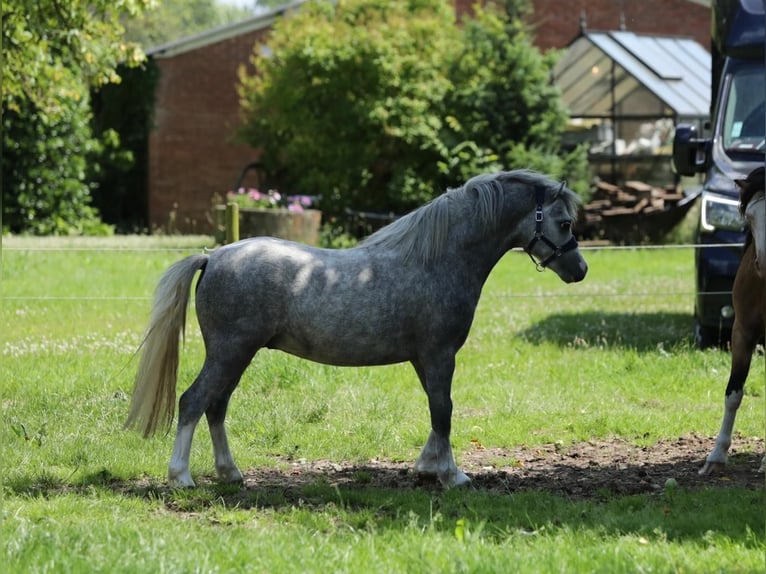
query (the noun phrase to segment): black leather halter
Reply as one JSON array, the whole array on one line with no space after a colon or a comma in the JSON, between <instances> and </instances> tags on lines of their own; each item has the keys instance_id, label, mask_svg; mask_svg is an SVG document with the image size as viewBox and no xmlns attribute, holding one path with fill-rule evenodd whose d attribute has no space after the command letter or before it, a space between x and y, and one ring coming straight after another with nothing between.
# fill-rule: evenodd
<instances>
[{"instance_id":1,"label":"black leather halter","mask_svg":"<svg viewBox=\"0 0 766 574\"><path fill-rule=\"evenodd\" d=\"M536 187L535 233L534 236L530 241L525 250L536 267L537 271L542 272L553 261L567 252L578 248L578 243L574 235L564 244L560 246L555 245L552 241L545 236L542 230L543 216L543 207L546 191L544 187ZM553 251L550 255L542 261L537 261L531 252L538 240L547 245ZM561 188L563 189L566 183L562 181Z\"/></svg>"}]
</instances>

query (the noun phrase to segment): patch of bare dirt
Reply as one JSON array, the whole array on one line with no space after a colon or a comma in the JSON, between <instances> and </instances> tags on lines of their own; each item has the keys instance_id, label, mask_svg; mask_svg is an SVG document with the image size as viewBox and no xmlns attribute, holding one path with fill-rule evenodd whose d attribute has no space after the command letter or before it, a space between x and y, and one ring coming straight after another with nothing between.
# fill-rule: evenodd
<instances>
[{"instance_id":1,"label":"patch of bare dirt","mask_svg":"<svg viewBox=\"0 0 766 574\"><path fill-rule=\"evenodd\" d=\"M474 450L460 457L459 465L472 479L472 488L495 493L509 493L527 490L542 490L572 498L599 498L605 496L660 493L667 479L674 478L680 488L688 489L741 487L751 489L764 489L764 475L757 473L764 450L764 439L755 437L735 437L730 452L729 463L724 471L710 476L699 476L698 471L714 444L714 438L690 435L674 440L665 440L648 447L638 447L617 439L564 446L552 444L531 448L522 446L511 449L487 448L474 444ZM372 460L365 464L346 464L322 460L314 461L285 459L282 469L251 469L244 473L246 491L276 488L287 495L307 485L323 482L338 486L376 488L441 490L436 480L412 472L412 463Z\"/></svg>"}]
</instances>

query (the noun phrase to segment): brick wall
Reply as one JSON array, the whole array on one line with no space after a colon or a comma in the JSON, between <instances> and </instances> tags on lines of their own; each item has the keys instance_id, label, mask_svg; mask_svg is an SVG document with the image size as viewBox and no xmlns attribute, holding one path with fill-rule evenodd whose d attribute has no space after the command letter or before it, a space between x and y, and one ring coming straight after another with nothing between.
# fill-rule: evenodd
<instances>
[{"instance_id":1,"label":"brick wall","mask_svg":"<svg viewBox=\"0 0 766 574\"><path fill-rule=\"evenodd\" d=\"M269 31L258 30L172 56L155 58L160 70L155 111L155 126L149 140L149 221L151 228L187 232L211 232L209 217L213 194L222 194L232 188L242 167L256 158L256 152L248 147L231 141L238 122L237 71L241 64L247 64L255 42ZM534 12L528 20L535 28L536 44L543 49L566 47L579 33L581 11L585 11L588 28L594 30L613 30L619 27L621 5L627 29L636 32L692 36L705 47L709 46L710 9L688 0L534 0ZM475 0L455 0L456 13L467 13Z\"/></svg>"},{"instance_id":2,"label":"brick wall","mask_svg":"<svg viewBox=\"0 0 766 574\"><path fill-rule=\"evenodd\" d=\"M256 41L266 31L258 30L170 57L155 58L161 73L156 93L155 124L149 139L149 218L151 228L187 232L210 232L209 214L214 193L222 195L233 187L243 166L257 158L253 149L233 141L234 133L239 122L239 105L236 91L238 67L242 64L250 66L249 59Z\"/></svg>"}]
</instances>

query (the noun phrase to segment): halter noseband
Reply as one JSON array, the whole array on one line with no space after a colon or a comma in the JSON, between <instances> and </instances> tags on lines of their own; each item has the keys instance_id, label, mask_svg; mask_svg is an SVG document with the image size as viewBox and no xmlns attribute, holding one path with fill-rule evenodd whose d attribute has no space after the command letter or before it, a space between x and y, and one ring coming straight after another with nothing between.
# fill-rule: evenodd
<instances>
[{"instance_id":1,"label":"halter noseband","mask_svg":"<svg viewBox=\"0 0 766 574\"><path fill-rule=\"evenodd\" d=\"M525 249L531 260L535 264L537 271L542 272L553 261L567 252L578 248L578 243L573 235L563 246L558 246L545 236L542 230L543 214L543 206L545 199L545 187L536 187L535 234ZM534 246L539 241L545 243L552 251L551 255L542 261L537 261L533 255L532 250ZM566 182L562 182L561 189L563 189Z\"/></svg>"}]
</instances>

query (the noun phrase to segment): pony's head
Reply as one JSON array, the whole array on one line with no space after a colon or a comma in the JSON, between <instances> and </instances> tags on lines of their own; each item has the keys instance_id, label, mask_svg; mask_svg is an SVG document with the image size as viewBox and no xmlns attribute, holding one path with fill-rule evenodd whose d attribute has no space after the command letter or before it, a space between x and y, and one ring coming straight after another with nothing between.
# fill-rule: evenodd
<instances>
[{"instance_id":1,"label":"pony's head","mask_svg":"<svg viewBox=\"0 0 766 574\"><path fill-rule=\"evenodd\" d=\"M518 221L511 240L514 246L523 247L539 271L550 268L566 283L581 281L586 275L588 267L578 248L577 242L573 234L573 227L578 213L579 199L575 192L566 187L565 183L556 181L542 174L528 170L517 170L478 176L466 182L466 188L479 186L494 185L502 189L502 194L495 194L506 207L491 206L490 210L498 213L509 209L523 214L523 219Z\"/></svg>"},{"instance_id":2,"label":"pony's head","mask_svg":"<svg viewBox=\"0 0 766 574\"><path fill-rule=\"evenodd\" d=\"M740 190L740 211L746 220L749 228L749 234L748 241L753 241L755 245L756 270L762 277L765 263L766 265L766 212L764 166L754 169L744 180L735 180Z\"/></svg>"}]
</instances>

